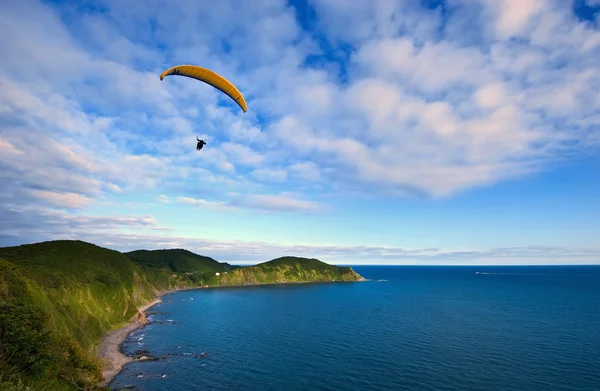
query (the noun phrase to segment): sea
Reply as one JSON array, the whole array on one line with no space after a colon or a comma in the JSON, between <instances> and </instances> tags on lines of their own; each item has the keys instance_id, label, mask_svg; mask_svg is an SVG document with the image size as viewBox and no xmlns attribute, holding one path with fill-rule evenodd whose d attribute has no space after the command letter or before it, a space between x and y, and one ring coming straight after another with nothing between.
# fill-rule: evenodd
<instances>
[{"instance_id":1,"label":"sea","mask_svg":"<svg viewBox=\"0 0 600 391\"><path fill-rule=\"evenodd\" d=\"M600 266L505 267L351 266L369 282L274 285L182 291L164 296L162 302L150 309L150 324L131 333L122 347L127 355L144 349L159 360L129 363L110 385L116 390L125 388L152 391L214 390L223 391L246 390L312 390L527 391L600 391Z\"/></svg>"}]
</instances>

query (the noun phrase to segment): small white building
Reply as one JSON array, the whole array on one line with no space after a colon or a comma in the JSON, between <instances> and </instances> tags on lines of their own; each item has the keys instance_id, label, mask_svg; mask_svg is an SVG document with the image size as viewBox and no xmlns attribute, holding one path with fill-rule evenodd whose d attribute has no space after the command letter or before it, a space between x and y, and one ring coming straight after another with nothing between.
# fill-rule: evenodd
<instances>
[{"instance_id":1,"label":"small white building","mask_svg":"<svg viewBox=\"0 0 600 391\"><path fill-rule=\"evenodd\" d=\"M215 275L218 276L221 274L218 272L216 272Z\"/></svg>"}]
</instances>

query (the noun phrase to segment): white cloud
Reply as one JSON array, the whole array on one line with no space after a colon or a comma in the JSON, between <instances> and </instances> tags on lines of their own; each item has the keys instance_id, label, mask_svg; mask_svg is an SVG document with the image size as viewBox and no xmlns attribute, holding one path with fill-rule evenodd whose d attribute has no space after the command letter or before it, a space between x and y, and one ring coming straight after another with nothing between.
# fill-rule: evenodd
<instances>
[{"instance_id":1,"label":"white cloud","mask_svg":"<svg viewBox=\"0 0 600 391\"><path fill-rule=\"evenodd\" d=\"M191 206L209 209L222 210L228 210L234 209L223 202L217 202L209 201L202 199L198 199L187 197L179 197L175 200L179 203L182 203Z\"/></svg>"},{"instance_id":2,"label":"white cloud","mask_svg":"<svg viewBox=\"0 0 600 391\"><path fill-rule=\"evenodd\" d=\"M283 169L273 168L259 168L261 169L256 169L251 172L251 175L258 179L262 181L266 181L281 182L286 179L288 175L287 171Z\"/></svg>"},{"instance_id":3,"label":"white cloud","mask_svg":"<svg viewBox=\"0 0 600 391\"><path fill-rule=\"evenodd\" d=\"M35 197L42 199L47 202L52 206L68 208L80 209L84 207L89 205L90 201L91 201L89 197L84 196L80 194L73 193L55 192L44 190L40 190L32 189L28 191Z\"/></svg>"},{"instance_id":4,"label":"white cloud","mask_svg":"<svg viewBox=\"0 0 600 391\"><path fill-rule=\"evenodd\" d=\"M264 156L258 153L251 148L242 144L226 142L221 145L222 150L235 161L245 165L251 166L255 166L263 163L265 159Z\"/></svg>"},{"instance_id":5,"label":"white cloud","mask_svg":"<svg viewBox=\"0 0 600 391\"><path fill-rule=\"evenodd\" d=\"M319 168L317 164L311 161L305 161L303 162L294 163L294 164L290 166L290 170L293 174L297 175L300 179L308 181L318 181L322 180L322 177Z\"/></svg>"},{"instance_id":6,"label":"white cloud","mask_svg":"<svg viewBox=\"0 0 600 391\"><path fill-rule=\"evenodd\" d=\"M3 217L0 221L0 240L3 245L9 245L55 239L68 239L90 235L87 237L100 236L109 236L118 241L119 236L128 234L132 232L149 235L156 231L170 231L168 227L161 226L153 216L148 215L138 216L113 214L104 216L84 214L68 210L60 210L35 206L26 206L14 205L3 202L0 205L0 213ZM59 199L60 205L64 207L65 200ZM78 199L75 197L75 208L77 205Z\"/></svg>"},{"instance_id":7,"label":"white cloud","mask_svg":"<svg viewBox=\"0 0 600 391\"><path fill-rule=\"evenodd\" d=\"M257 194L255 195L250 195L243 202L246 206L269 211L275 211L318 212L323 210L323 208L320 204L313 202L296 198L296 197L286 194L276 194L272 195L262 194Z\"/></svg>"},{"instance_id":8,"label":"white cloud","mask_svg":"<svg viewBox=\"0 0 600 391\"><path fill-rule=\"evenodd\" d=\"M358 66L363 67L368 74L374 74L387 79L388 83L397 89L402 85L398 82L408 82L413 89L427 93L440 92L452 87L457 87L475 85L491 77L486 66L486 57L476 48L464 48L450 42L427 43L418 48L415 41L411 38L396 38L394 39L376 40L368 42L360 47L354 58ZM386 101L384 97L378 100Z\"/></svg>"},{"instance_id":9,"label":"white cloud","mask_svg":"<svg viewBox=\"0 0 600 391\"><path fill-rule=\"evenodd\" d=\"M123 191L123 189L117 185L113 183L107 183L106 186L109 189L113 192L118 193L122 193Z\"/></svg>"},{"instance_id":10,"label":"white cloud","mask_svg":"<svg viewBox=\"0 0 600 391\"><path fill-rule=\"evenodd\" d=\"M168 197L169 196L163 195L162 194L158 196L158 201L162 203L167 204L171 202Z\"/></svg>"},{"instance_id":11,"label":"white cloud","mask_svg":"<svg viewBox=\"0 0 600 391\"><path fill-rule=\"evenodd\" d=\"M19 155L23 155L23 152L15 147L15 146L6 140L0 139L0 151L3 156L8 156L12 155L14 156Z\"/></svg>"},{"instance_id":12,"label":"white cloud","mask_svg":"<svg viewBox=\"0 0 600 391\"><path fill-rule=\"evenodd\" d=\"M501 105L505 102L506 97L506 93L505 88L501 82L495 82L497 83L492 83L478 89L475 93L474 97L477 104L486 109L495 108Z\"/></svg>"},{"instance_id":13,"label":"white cloud","mask_svg":"<svg viewBox=\"0 0 600 391\"><path fill-rule=\"evenodd\" d=\"M349 2L334 0L312 0L311 2L316 9L321 27L332 40L341 40L345 42L359 43L371 38L385 38L406 33L411 33L423 40L434 38L437 29L441 23L438 12L434 10L428 10L415 7L413 2L400 0L356 0Z\"/></svg>"},{"instance_id":14,"label":"white cloud","mask_svg":"<svg viewBox=\"0 0 600 391\"><path fill-rule=\"evenodd\" d=\"M499 37L505 39L518 35L524 31L535 15L541 12L544 7L548 5L547 0L499 0L495 1L485 0L486 5L491 6L496 14L496 32Z\"/></svg>"}]
</instances>

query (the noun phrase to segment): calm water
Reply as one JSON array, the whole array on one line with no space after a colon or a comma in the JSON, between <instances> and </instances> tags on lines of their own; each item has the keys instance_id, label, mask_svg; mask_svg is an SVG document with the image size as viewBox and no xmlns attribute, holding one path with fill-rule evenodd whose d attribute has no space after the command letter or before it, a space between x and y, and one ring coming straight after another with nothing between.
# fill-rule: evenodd
<instances>
[{"instance_id":1,"label":"calm water","mask_svg":"<svg viewBox=\"0 0 600 391\"><path fill-rule=\"evenodd\" d=\"M124 346L127 353L146 348L154 355L180 354L160 361L131 363L111 384L116 388L134 384L147 391L162 390L448 390L600 391L600 267L521 267L517 268L425 267L353 267L364 277L380 281L346 284L320 284L217 289L180 292L168 295L152 311L168 312L151 318L164 324L152 324L132 334ZM208 352L206 358L194 358L190 353Z\"/></svg>"}]
</instances>

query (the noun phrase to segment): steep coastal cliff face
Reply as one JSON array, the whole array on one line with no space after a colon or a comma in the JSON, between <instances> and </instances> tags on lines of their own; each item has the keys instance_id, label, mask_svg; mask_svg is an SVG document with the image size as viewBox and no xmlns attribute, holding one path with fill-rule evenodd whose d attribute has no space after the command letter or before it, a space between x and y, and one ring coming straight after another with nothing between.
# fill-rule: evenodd
<instances>
[{"instance_id":1,"label":"steep coastal cliff face","mask_svg":"<svg viewBox=\"0 0 600 391\"><path fill-rule=\"evenodd\" d=\"M351 269L329 265L315 259L284 257L253 266L239 268L183 250L138 251L125 254L80 241L53 241L14 247L0 248L0 389L9 384L16 390L26 390L25 386L14 385L23 382L36 390L93 390L102 380L102 364L97 355L98 345L108 331L125 325L138 311L139 307L167 291L186 288L282 283L345 281L359 281L363 278Z\"/></svg>"}]
</instances>

